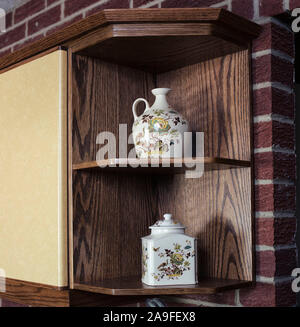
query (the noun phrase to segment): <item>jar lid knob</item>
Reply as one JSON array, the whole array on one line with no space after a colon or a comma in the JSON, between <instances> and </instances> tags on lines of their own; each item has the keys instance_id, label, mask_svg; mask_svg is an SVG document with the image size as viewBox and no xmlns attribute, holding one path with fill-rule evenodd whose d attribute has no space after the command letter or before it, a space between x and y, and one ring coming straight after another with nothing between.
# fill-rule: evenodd
<instances>
[{"instance_id":1,"label":"jar lid knob","mask_svg":"<svg viewBox=\"0 0 300 327\"><path fill-rule=\"evenodd\" d=\"M163 215L164 219L162 219L158 220L155 224L149 227L150 229L154 230L163 228L164 229L169 229L174 231L174 229L178 229L176 230L183 229L184 231L185 227L182 224L173 220L173 215L170 213L166 213L164 214Z\"/></svg>"},{"instance_id":2,"label":"jar lid knob","mask_svg":"<svg viewBox=\"0 0 300 327\"><path fill-rule=\"evenodd\" d=\"M172 214L168 213L166 213L165 215L164 213L164 217L166 221L171 221L172 219Z\"/></svg>"}]
</instances>

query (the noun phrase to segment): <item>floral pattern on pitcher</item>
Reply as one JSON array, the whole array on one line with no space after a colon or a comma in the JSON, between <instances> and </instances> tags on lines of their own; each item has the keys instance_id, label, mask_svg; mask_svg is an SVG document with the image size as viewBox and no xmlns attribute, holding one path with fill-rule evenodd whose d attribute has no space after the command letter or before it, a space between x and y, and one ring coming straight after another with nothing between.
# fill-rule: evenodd
<instances>
[{"instance_id":1,"label":"floral pattern on pitcher","mask_svg":"<svg viewBox=\"0 0 300 327\"><path fill-rule=\"evenodd\" d=\"M192 248L191 241L186 240L186 244L183 246L177 243L173 243L173 249L164 249L163 251L159 251L160 248L157 249L153 248L153 251L157 252L157 255L165 260L157 267L158 273L154 273L152 274L155 280L159 281L165 278L171 280L178 279L183 275L185 271L189 271L191 264L190 259L195 256L195 252Z\"/></svg>"},{"instance_id":2,"label":"floral pattern on pitcher","mask_svg":"<svg viewBox=\"0 0 300 327\"><path fill-rule=\"evenodd\" d=\"M160 156L167 154L175 143L178 144L181 142L180 133L175 126L172 130L169 122L171 118L173 124L176 126L179 124L185 125L186 121L177 116L173 116L168 113L162 114L163 110L155 111L156 116L162 116L160 117L156 117L149 115L143 115L141 122L135 122L136 126L140 124L144 128L141 132L137 134L134 140L136 146L136 150L138 157L143 157L147 156L150 157L155 155ZM146 133L145 131L148 127L149 133L149 138L144 137Z\"/></svg>"},{"instance_id":3,"label":"floral pattern on pitcher","mask_svg":"<svg viewBox=\"0 0 300 327\"><path fill-rule=\"evenodd\" d=\"M188 123L184 118L167 104L166 95L170 89L156 89L152 91L155 96L156 94L156 100L154 104L151 108L147 107L144 113L139 117L136 116L135 107L136 109L136 102L143 101L148 102L144 99L138 99L133 106L133 111L135 115L135 121L133 125L133 136L136 153L139 158L152 158L163 157L167 158L172 156L177 157L182 156L182 150L177 150L182 148L183 140L183 134L188 131Z\"/></svg>"}]
</instances>

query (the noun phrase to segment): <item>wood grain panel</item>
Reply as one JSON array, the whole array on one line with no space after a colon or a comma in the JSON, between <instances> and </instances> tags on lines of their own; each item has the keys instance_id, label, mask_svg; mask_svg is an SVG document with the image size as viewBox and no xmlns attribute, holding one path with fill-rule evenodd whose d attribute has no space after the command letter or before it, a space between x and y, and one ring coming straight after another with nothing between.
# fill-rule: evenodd
<instances>
[{"instance_id":1,"label":"wood grain panel","mask_svg":"<svg viewBox=\"0 0 300 327\"><path fill-rule=\"evenodd\" d=\"M226 279L252 280L252 230L251 197L251 168L242 168L226 170L206 172L203 177L197 180L187 180L181 175L160 177L157 181L157 200L159 208L159 216L166 212L173 212L175 217L187 227L188 234L198 238L198 269L200 278L206 277Z\"/></svg>"},{"instance_id":2,"label":"wood grain panel","mask_svg":"<svg viewBox=\"0 0 300 327\"><path fill-rule=\"evenodd\" d=\"M73 224L74 232L74 276L75 282L95 282L104 279L130 276L140 271L140 238L148 233L148 226L154 223L155 211L151 197L152 190L150 177L140 177L116 176L112 174L82 172L74 174L73 184L74 190L74 220Z\"/></svg>"},{"instance_id":3,"label":"wood grain panel","mask_svg":"<svg viewBox=\"0 0 300 327\"><path fill-rule=\"evenodd\" d=\"M136 274L140 269L140 237L146 234L149 225L153 223L155 207L151 200L152 185L150 177L120 176L100 172L90 173L79 172L73 174L73 189L74 277L74 282L96 282L105 278L114 278ZM152 75L115 65L105 63L95 59L75 56L73 62L73 89L72 98L73 120L73 161L95 160L97 151L96 138L98 133L102 131L109 131L118 135L119 123L127 123L131 130L133 119L130 108L136 96L148 96L150 91L154 86L154 79Z\"/></svg>"},{"instance_id":4,"label":"wood grain panel","mask_svg":"<svg viewBox=\"0 0 300 327\"><path fill-rule=\"evenodd\" d=\"M248 50L242 50L242 51L219 58L212 59L195 65L189 66L163 74L157 75L157 83L158 87L168 87L172 89L169 96L170 102L179 112L184 114L194 132L204 132L205 144L205 156L219 157L243 160L251 160L250 129L250 116L251 110L250 103L250 95Z\"/></svg>"},{"instance_id":5,"label":"wood grain panel","mask_svg":"<svg viewBox=\"0 0 300 327\"><path fill-rule=\"evenodd\" d=\"M251 168L234 169L214 171L206 171L203 177L198 180L186 180L182 174L158 179L157 185L158 193L157 198L160 216L169 211L174 212L176 218L184 223L188 227L187 232L199 238L199 276L230 279L253 280L253 245ZM251 160L251 107L249 73L249 54L247 49L221 58L217 58L163 74L159 74L157 78L158 87L169 87L174 91L170 93L170 101L189 121L193 131L204 132L205 146L205 155L242 160Z\"/></svg>"},{"instance_id":6,"label":"wood grain panel","mask_svg":"<svg viewBox=\"0 0 300 327\"><path fill-rule=\"evenodd\" d=\"M128 124L128 137L131 132L133 121L133 116L131 110L132 104L137 97L154 98L150 95L154 85L155 78L152 74L113 64L106 63L96 59L75 55L73 62L73 82L72 101L73 119L72 123L73 133L73 162L92 161L96 159L96 153L99 148L96 144L97 135L101 132L106 131L119 135L119 123Z\"/></svg>"}]
</instances>

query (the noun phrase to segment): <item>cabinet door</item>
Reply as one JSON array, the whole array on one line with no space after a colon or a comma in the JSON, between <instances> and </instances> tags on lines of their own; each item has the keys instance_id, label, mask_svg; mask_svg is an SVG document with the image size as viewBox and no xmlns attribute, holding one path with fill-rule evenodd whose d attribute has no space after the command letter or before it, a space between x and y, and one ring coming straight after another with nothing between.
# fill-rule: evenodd
<instances>
[{"instance_id":1,"label":"cabinet door","mask_svg":"<svg viewBox=\"0 0 300 327\"><path fill-rule=\"evenodd\" d=\"M7 278L20 280L61 287L68 285L67 264L67 52L62 50L57 50L0 74L0 215L0 269L4 270Z\"/></svg>"}]
</instances>

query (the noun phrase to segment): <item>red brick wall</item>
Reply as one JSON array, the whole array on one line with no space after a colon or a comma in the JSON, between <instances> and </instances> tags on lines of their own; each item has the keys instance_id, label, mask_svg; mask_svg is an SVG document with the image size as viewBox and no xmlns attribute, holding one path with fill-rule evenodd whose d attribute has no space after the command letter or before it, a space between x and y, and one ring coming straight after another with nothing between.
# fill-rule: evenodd
<instances>
[{"instance_id":1,"label":"red brick wall","mask_svg":"<svg viewBox=\"0 0 300 327\"><path fill-rule=\"evenodd\" d=\"M295 236L296 228L295 205L295 154L294 117L295 111L293 86L294 80L294 38L290 28L271 16L282 13L286 10L300 7L300 0L152 0L30 0L7 16L7 33L0 35L0 56L12 52L65 26L105 8L165 7L221 7L255 21L263 26L263 32L253 45L254 132L255 150L255 179L256 231L257 284L256 288L232 291L214 296L201 296L169 297L163 298L171 305L215 306L219 305L236 306L294 306L297 298L291 290L291 271L297 266Z\"/></svg>"}]
</instances>

